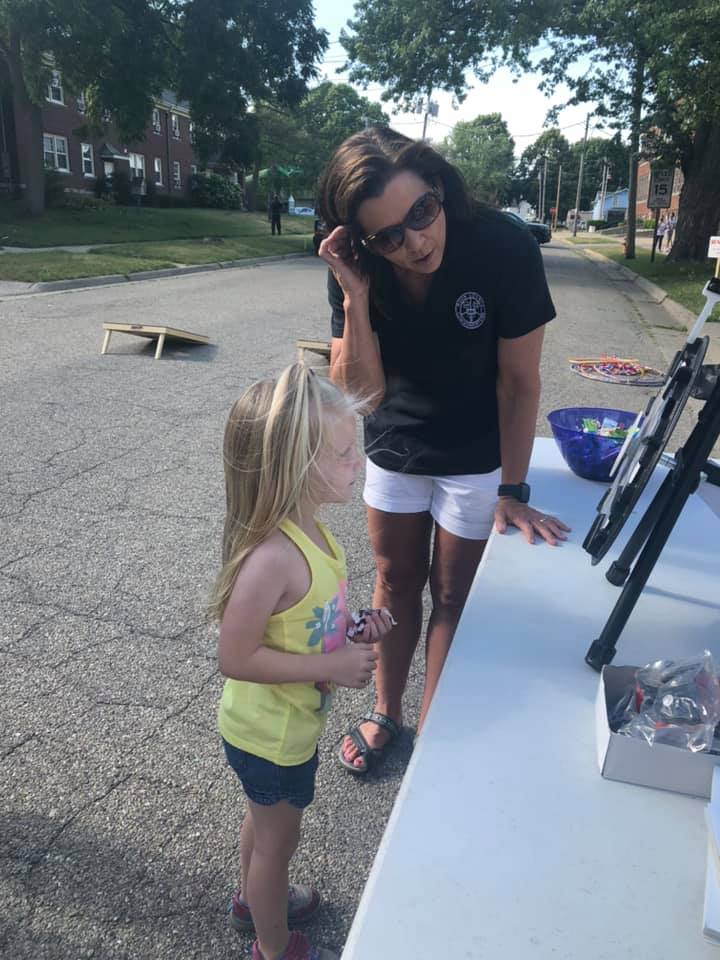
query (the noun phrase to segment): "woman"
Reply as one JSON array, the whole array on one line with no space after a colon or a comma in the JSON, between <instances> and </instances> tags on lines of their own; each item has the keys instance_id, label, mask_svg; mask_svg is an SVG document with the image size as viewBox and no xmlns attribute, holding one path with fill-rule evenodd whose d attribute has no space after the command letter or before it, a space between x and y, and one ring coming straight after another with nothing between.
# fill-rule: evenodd
<instances>
[{"instance_id":1,"label":"woman","mask_svg":"<svg viewBox=\"0 0 720 960\"><path fill-rule=\"evenodd\" d=\"M339 760L352 772L363 775L400 733L402 696L422 625L422 592L429 577L432 605L426 641L426 676L418 730L422 727L464 604L493 523L503 533L510 524L520 528L530 543L537 534L552 545L565 538L566 525L531 508L526 477L534 435L540 390L539 366L544 324L555 316L537 243L523 224L498 212L472 204L459 173L424 142L416 142L380 126L352 136L337 149L322 178L320 212L329 232L318 253L331 267L328 283L332 312L331 379L353 393L372 397L365 422L365 447L368 458L364 496L377 571L373 606L391 608L397 622L392 643L380 646L375 709L352 728L339 747Z\"/></svg>"}]
</instances>

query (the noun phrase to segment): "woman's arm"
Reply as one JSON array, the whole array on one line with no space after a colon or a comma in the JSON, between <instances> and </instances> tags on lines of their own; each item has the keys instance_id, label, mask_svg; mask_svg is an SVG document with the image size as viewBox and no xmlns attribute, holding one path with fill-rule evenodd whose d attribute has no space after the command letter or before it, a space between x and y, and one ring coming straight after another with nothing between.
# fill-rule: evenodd
<instances>
[{"instance_id":1,"label":"woman's arm","mask_svg":"<svg viewBox=\"0 0 720 960\"><path fill-rule=\"evenodd\" d=\"M343 308L345 319L343 337L334 337L331 344L330 378L342 388L368 400L366 412L370 412L380 403L385 391L385 380L378 341L372 329L369 314L369 285L366 277L360 274L354 260L345 256L349 248L347 230L343 227L338 227L320 245L319 256L328 263L343 293Z\"/></svg>"},{"instance_id":2,"label":"woman's arm","mask_svg":"<svg viewBox=\"0 0 720 960\"><path fill-rule=\"evenodd\" d=\"M544 332L544 328L540 327L523 336L512 339L498 339L498 367L497 390L501 447L502 483L515 484L525 481L529 465L535 431L541 387L539 369Z\"/></svg>"},{"instance_id":3,"label":"woman's arm","mask_svg":"<svg viewBox=\"0 0 720 960\"><path fill-rule=\"evenodd\" d=\"M545 327L539 327L527 334L513 339L500 338L498 342L498 367L497 390L502 471L502 484L517 484L525 481L532 452L541 387L539 368ZM534 542L536 532L552 545L566 538L567 526L556 518L545 516L526 504L522 504L512 498L500 498L496 510L496 528L503 534L509 524L519 527L530 544Z\"/></svg>"}]
</instances>

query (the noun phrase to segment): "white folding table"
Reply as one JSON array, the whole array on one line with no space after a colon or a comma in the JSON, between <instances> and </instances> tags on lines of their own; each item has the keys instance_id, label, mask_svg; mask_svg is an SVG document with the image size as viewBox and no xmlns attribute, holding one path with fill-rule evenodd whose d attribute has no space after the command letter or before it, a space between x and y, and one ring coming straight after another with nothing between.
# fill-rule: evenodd
<instances>
[{"instance_id":1,"label":"white folding table","mask_svg":"<svg viewBox=\"0 0 720 960\"><path fill-rule=\"evenodd\" d=\"M706 859L706 833L701 800L601 779L596 758L593 706L599 678L582 659L590 643L598 635L619 593L603 576L657 487L655 477L611 553L595 568L581 546L604 487L572 476L550 439L535 442L530 475L533 506L561 517L574 528L569 542L561 547L528 546L517 532L493 536L474 583L424 729L416 747L368 881L342 960L654 960L718 960L720 954L701 935ZM634 664L711 649L720 665L720 520L696 494L689 501L618 644L615 664Z\"/></svg>"}]
</instances>

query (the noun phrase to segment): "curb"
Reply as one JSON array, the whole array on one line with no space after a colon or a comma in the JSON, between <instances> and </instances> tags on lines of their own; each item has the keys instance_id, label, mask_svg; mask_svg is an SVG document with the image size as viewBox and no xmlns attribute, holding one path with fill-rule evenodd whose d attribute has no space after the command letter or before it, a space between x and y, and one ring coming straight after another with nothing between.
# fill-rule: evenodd
<instances>
[{"instance_id":1,"label":"curb","mask_svg":"<svg viewBox=\"0 0 720 960\"><path fill-rule=\"evenodd\" d=\"M609 265L617 270L623 278L634 284L648 294L653 303L663 307L674 322L679 324L686 329L690 329L696 318L694 314L682 305L670 298L666 291L650 281L640 276L632 270L621 265L600 253L594 250L564 241L565 245L590 261Z\"/></svg>"},{"instance_id":2,"label":"curb","mask_svg":"<svg viewBox=\"0 0 720 960\"><path fill-rule=\"evenodd\" d=\"M236 260L214 262L210 263L138 272L130 274L120 274L52 281L43 281L27 284L24 290L2 291L3 284L0 280L0 299L24 296L31 294L63 291L145 281L145 280L158 279L231 269L259 266L265 264L304 258L312 256L312 252L302 252ZM7 282L17 284L17 280Z\"/></svg>"}]
</instances>

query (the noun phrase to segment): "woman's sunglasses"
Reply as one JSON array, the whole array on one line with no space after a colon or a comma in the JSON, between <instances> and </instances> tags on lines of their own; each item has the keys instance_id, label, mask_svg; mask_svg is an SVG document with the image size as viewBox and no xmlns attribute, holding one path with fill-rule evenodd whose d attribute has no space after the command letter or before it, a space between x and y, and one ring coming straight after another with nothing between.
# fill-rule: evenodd
<instances>
[{"instance_id":1,"label":"woman's sunglasses","mask_svg":"<svg viewBox=\"0 0 720 960\"><path fill-rule=\"evenodd\" d=\"M384 228L376 233L363 237L360 242L370 253L384 255L391 253L399 249L404 243L406 229L417 231L424 229L431 225L438 217L442 208L442 201L439 194L433 190L426 193L419 197L401 223Z\"/></svg>"}]
</instances>

